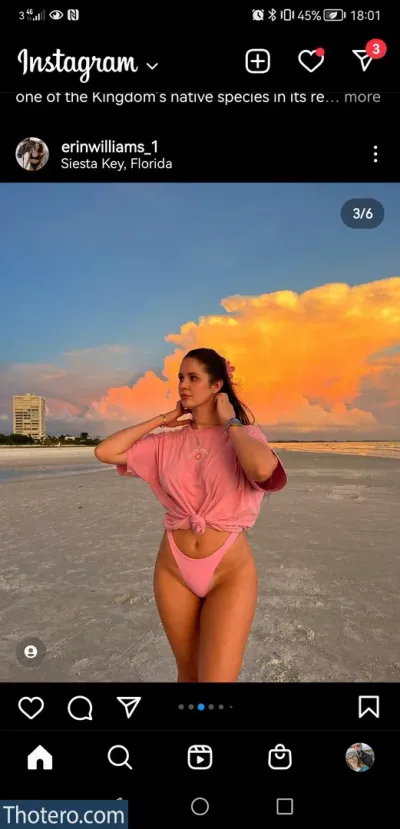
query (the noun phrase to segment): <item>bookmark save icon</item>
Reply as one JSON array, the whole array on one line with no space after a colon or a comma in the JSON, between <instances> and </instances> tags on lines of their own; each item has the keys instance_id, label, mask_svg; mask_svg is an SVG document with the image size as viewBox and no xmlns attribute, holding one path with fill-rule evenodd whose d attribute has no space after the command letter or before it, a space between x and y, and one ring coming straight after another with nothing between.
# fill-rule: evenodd
<instances>
[{"instance_id":1,"label":"bookmark save icon","mask_svg":"<svg viewBox=\"0 0 400 829\"><path fill-rule=\"evenodd\" d=\"M140 701L141 701L141 697L117 697L117 699L124 707L127 719L129 719L132 715L136 709Z\"/></svg>"}]
</instances>

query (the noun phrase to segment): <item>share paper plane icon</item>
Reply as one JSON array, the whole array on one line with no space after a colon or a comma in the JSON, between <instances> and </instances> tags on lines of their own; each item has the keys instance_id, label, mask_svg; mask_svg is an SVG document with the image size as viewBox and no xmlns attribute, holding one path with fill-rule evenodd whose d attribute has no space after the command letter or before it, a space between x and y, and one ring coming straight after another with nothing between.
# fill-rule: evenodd
<instances>
[{"instance_id":1,"label":"share paper plane icon","mask_svg":"<svg viewBox=\"0 0 400 829\"><path fill-rule=\"evenodd\" d=\"M141 700L141 697L117 697L117 700L124 706L126 715L128 719L132 716L138 705Z\"/></svg>"},{"instance_id":2,"label":"share paper plane icon","mask_svg":"<svg viewBox=\"0 0 400 829\"><path fill-rule=\"evenodd\" d=\"M358 59L360 60L362 70L364 73L372 61L372 59L365 50L352 50L353 54L355 54Z\"/></svg>"}]
</instances>

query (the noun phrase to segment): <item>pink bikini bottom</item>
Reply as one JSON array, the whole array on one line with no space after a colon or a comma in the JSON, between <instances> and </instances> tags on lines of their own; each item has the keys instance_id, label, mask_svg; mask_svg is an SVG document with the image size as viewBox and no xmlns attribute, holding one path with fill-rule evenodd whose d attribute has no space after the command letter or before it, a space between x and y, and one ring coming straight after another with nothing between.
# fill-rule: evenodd
<instances>
[{"instance_id":1,"label":"pink bikini bottom","mask_svg":"<svg viewBox=\"0 0 400 829\"><path fill-rule=\"evenodd\" d=\"M204 558L196 559L189 557L182 553L177 546L173 537L172 531L167 531L167 535L171 551L180 570L182 577L189 589L199 597L203 597L207 594L213 574L228 548L232 545L240 533L236 532L231 533L220 548L210 555Z\"/></svg>"}]
</instances>

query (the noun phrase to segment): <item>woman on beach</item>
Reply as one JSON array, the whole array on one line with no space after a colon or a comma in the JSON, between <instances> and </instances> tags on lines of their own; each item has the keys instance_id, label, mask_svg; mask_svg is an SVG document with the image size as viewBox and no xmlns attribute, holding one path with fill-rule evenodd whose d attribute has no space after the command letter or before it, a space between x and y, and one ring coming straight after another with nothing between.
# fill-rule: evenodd
<instances>
[{"instance_id":1,"label":"woman on beach","mask_svg":"<svg viewBox=\"0 0 400 829\"><path fill-rule=\"evenodd\" d=\"M43 164L43 160L46 154L44 147L42 142L32 142L27 160L25 166L25 170L35 171L41 168Z\"/></svg>"},{"instance_id":2,"label":"woman on beach","mask_svg":"<svg viewBox=\"0 0 400 829\"><path fill-rule=\"evenodd\" d=\"M182 362L178 376L180 398L174 410L113 434L96 447L95 454L101 462L116 465L118 474L138 477L147 482L166 511L163 521L164 533L157 557L154 574L154 594L160 617L176 661L178 682L235 682L239 673L257 602L257 577L254 559L245 534L246 529L254 525L265 493L281 490L287 482L285 470L258 426L251 425L245 407L237 398L232 381L233 369L225 359L212 349L200 348L188 352ZM158 427L167 427L172 430L151 434Z\"/></svg>"}]
</instances>

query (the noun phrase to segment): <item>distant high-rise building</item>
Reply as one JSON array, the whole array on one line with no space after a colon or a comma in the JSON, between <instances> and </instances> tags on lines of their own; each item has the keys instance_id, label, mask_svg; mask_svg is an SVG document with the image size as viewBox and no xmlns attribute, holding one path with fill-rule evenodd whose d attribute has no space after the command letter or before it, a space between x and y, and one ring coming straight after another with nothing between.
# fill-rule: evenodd
<instances>
[{"instance_id":1,"label":"distant high-rise building","mask_svg":"<svg viewBox=\"0 0 400 829\"><path fill-rule=\"evenodd\" d=\"M46 413L45 406L46 402L44 398L27 392L25 395L13 395L13 433L40 439L46 436Z\"/></svg>"}]
</instances>

